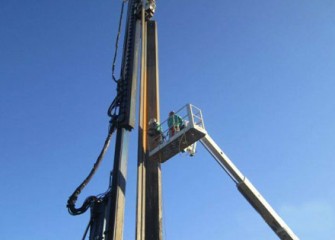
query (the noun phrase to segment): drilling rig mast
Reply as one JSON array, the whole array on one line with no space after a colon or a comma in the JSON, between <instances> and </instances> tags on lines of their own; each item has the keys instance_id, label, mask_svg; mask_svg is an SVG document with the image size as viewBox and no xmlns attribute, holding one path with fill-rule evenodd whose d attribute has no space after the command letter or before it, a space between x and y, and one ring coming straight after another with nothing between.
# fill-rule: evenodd
<instances>
[{"instance_id":1,"label":"drilling rig mast","mask_svg":"<svg viewBox=\"0 0 335 240\"><path fill-rule=\"evenodd\" d=\"M161 184L160 163L149 161L147 152L148 140L146 135L147 119L154 117L159 118L158 68L157 45L157 29L156 22L151 20L155 12L156 5L154 0L128 0L128 7L123 49L120 79L114 79L117 84L117 95L108 110L108 114L111 118L109 132L103 148L90 174L69 198L67 206L72 215L83 214L89 207L91 211L91 219L88 227L85 232L84 237L90 232L89 239L122 240L123 236L125 197L128 151L129 133L135 126L136 103L138 71L139 61L141 68L140 113L138 148L138 181L137 204L137 220L136 235L137 239L153 239L158 240L162 239ZM113 169L111 173L111 181L108 192L101 197L93 196L88 197L81 208L74 207L78 196L91 179L100 163L109 145L111 137L116 130L116 138ZM120 20L119 33L121 28L123 9L127 1L123 0Z\"/></svg>"},{"instance_id":2,"label":"drilling rig mast","mask_svg":"<svg viewBox=\"0 0 335 240\"><path fill-rule=\"evenodd\" d=\"M113 78L117 85L117 93L115 98L108 110L108 115L111 119L108 134L103 148L89 175L70 197L67 205L69 212L73 215L83 214L89 207L91 211L90 222L84 234L83 240L89 231L89 240L123 240L123 235L128 149L130 131L135 128L138 71L140 65L140 99L138 139L138 149L136 231L136 240L162 240L162 197L161 164L192 145L194 155L196 142L200 141L209 152L233 179L242 194L263 218L281 240L298 240L298 238L266 201L209 136L204 127L201 110L189 104L185 116L189 117L178 126L178 132L174 135L164 136L165 142L148 135L149 129L149 122L154 119L160 122L158 60L157 23L151 19L155 13L156 5L155 0L122 0L122 7L120 19L119 34L121 27L123 10L126 2L128 2L127 16L124 39L120 78L116 80L113 73ZM89 196L80 208L75 207L78 196L91 179L105 154L110 142L112 135L116 130L116 137L113 169L111 173L111 179L107 193L100 196ZM168 132L162 132L160 137Z\"/></svg>"}]
</instances>

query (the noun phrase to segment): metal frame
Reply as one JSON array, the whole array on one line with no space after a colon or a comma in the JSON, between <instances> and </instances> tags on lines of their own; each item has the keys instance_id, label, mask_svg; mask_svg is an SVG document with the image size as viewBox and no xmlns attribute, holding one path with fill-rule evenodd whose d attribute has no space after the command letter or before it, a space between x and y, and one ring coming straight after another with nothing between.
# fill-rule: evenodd
<instances>
[{"instance_id":1,"label":"metal frame","mask_svg":"<svg viewBox=\"0 0 335 240\"><path fill-rule=\"evenodd\" d=\"M252 184L239 170L228 157L220 148L208 134L200 140L202 144L206 149L214 158L219 164L235 182L238 189L241 193L253 207L261 216L264 220L277 235L281 240L299 240L299 239L279 215L275 211L265 199Z\"/></svg>"},{"instance_id":2,"label":"metal frame","mask_svg":"<svg viewBox=\"0 0 335 240\"><path fill-rule=\"evenodd\" d=\"M200 109L191 104L187 104L175 112L175 114L179 115L183 120L185 127L181 130L177 132L172 136L168 136L169 134L169 129L167 125L168 119L167 119L160 124L161 126L163 137L164 140L157 145L149 146L149 156L152 161L164 162L199 140L206 135L206 131L204 128L204 122L202 117L202 113ZM153 142L159 142L160 135L153 139Z\"/></svg>"}]
</instances>

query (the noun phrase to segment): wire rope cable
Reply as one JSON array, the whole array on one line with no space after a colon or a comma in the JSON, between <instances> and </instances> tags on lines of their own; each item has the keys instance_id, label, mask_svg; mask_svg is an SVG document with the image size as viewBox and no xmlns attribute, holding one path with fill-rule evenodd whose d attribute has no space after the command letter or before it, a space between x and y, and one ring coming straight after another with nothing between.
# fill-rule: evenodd
<instances>
[{"instance_id":1,"label":"wire rope cable","mask_svg":"<svg viewBox=\"0 0 335 240\"><path fill-rule=\"evenodd\" d=\"M119 40L121 33L122 22L124 10L124 7L125 3L129 0L123 0L122 3L121 7L121 11L119 19L118 31L115 43L115 49L113 61L112 66L112 77L115 83L116 82L118 81L115 76L115 70L116 60L118 52L118 46Z\"/></svg>"},{"instance_id":2,"label":"wire rope cable","mask_svg":"<svg viewBox=\"0 0 335 240\"><path fill-rule=\"evenodd\" d=\"M86 237L89 229L92 223L92 219L90 219L87 226L83 235L82 240L85 240Z\"/></svg>"}]
</instances>

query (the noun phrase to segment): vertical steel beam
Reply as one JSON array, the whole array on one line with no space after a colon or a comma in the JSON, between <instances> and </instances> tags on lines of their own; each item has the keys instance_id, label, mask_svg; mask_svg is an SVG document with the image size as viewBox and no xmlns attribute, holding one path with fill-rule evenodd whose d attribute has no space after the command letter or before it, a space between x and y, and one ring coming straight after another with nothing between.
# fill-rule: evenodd
<instances>
[{"instance_id":1,"label":"vertical steel beam","mask_svg":"<svg viewBox=\"0 0 335 240\"><path fill-rule=\"evenodd\" d=\"M155 118L159 120L159 89L158 66L157 25L155 21L148 21L143 25L142 38L142 54L145 54L142 58L141 94L140 111L139 145L138 164L138 182L137 205L137 223L136 240L162 240L162 200L161 171L160 163L148 159L148 148L149 140L147 136L147 129L149 118Z\"/></svg>"},{"instance_id":2,"label":"vertical steel beam","mask_svg":"<svg viewBox=\"0 0 335 240\"><path fill-rule=\"evenodd\" d=\"M112 176L112 184L111 189L109 193L107 206L106 211L107 215L105 231L106 240L122 240L123 238L124 211L125 207L125 199L126 177L127 171L128 149L129 132L123 128L119 128L117 131L114 161Z\"/></svg>"},{"instance_id":3,"label":"vertical steel beam","mask_svg":"<svg viewBox=\"0 0 335 240\"><path fill-rule=\"evenodd\" d=\"M150 161L148 155L146 155L146 183L147 181L146 190L146 240L162 240L162 220L161 175L161 164L155 161ZM158 65L158 52L157 29L157 25L155 21L148 21L147 24L147 119L155 118L159 120L160 113L159 110L159 88ZM150 141L147 141L147 148Z\"/></svg>"},{"instance_id":4,"label":"vertical steel beam","mask_svg":"<svg viewBox=\"0 0 335 240\"><path fill-rule=\"evenodd\" d=\"M125 91L122 96L119 108L119 117L116 124L117 132L115 148L114 163L112 174L112 179L108 196L108 200L105 213L104 232L105 240L122 240L123 238L124 215L125 205L125 194L128 156L129 132L133 127L135 122L137 84L138 72L138 62L140 42L140 31L141 25L136 16L136 8L139 1L135 0L130 0L128 3L128 15L126 31L124 42L124 47L121 72L121 79L118 81L124 81L124 89L117 89L120 91Z\"/></svg>"},{"instance_id":5,"label":"vertical steel beam","mask_svg":"<svg viewBox=\"0 0 335 240\"><path fill-rule=\"evenodd\" d=\"M142 7L141 19L142 25L141 38L142 36L141 55L141 70L140 93L140 100L139 119L138 142L138 163L137 186L137 198L136 221L136 240L145 240L145 182L145 154L147 150L146 147L146 141L147 135L145 134L147 126L146 107L146 88L147 84L146 71L146 51L147 41L146 25L144 7Z\"/></svg>"}]
</instances>

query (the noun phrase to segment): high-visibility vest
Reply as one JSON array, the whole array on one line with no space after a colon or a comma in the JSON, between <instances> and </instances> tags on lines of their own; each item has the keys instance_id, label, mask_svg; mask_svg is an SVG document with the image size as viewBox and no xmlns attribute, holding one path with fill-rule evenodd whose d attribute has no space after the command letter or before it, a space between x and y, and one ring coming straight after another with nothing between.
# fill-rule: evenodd
<instances>
[{"instance_id":1,"label":"high-visibility vest","mask_svg":"<svg viewBox=\"0 0 335 240\"><path fill-rule=\"evenodd\" d=\"M169 128L174 127L179 127L183 125L183 121L181 117L177 115L173 115L169 117L168 120L168 126Z\"/></svg>"}]
</instances>

